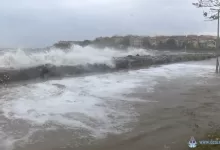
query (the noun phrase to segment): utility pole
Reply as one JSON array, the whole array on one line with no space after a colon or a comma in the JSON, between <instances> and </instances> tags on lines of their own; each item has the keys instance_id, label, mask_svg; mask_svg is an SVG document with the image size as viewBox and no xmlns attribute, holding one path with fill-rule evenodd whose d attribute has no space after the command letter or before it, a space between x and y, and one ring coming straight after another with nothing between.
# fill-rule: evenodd
<instances>
[{"instance_id":1,"label":"utility pole","mask_svg":"<svg viewBox=\"0 0 220 150\"><path fill-rule=\"evenodd\" d=\"M188 40L187 39L187 34L185 37L185 53L187 49Z\"/></svg>"},{"instance_id":2,"label":"utility pole","mask_svg":"<svg viewBox=\"0 0 220 150\"><path fill-rule=\"evenodd\" d=\"M220 13L220 9L216 9L212 8L210 9L218 12L217 15L217 22L218 20L217 27L217 32L216 47L216 73L219 73L220 72L219 61L218 56L219 58L219 21Z\"/></svg>"},{"instance_id":3,"label":"utility pole","mask_svg":"<svg viewBox=\"0 0 220 150\"><path fill-rule=\"evenodd\" d=\"M215 73L219 73L220 72L219 61L218 59L219 55L219 19L220 9L218 9L218 22L217 33L218 31L217 36L217 50L216 48L217 52L216 51L217 55L217 61L216 59L217 63L216 61L216 67L218 71Z\"/></svg>"},{"instance_id":4,"label":"utility pole","mask_svg":"<svg viewBox=\"0 0 220 150\"><path fill-rule=\"evenodd\" d=\"M217 12L218 10L218 16L217 20L218 18L217 31L217 35L216 48L216 56L217 54L216 58L217 56L216 61L216 73L219 73L220 70L219 65L219 59L218 61L219 53L219 15L220 11L218 8Z\"/></svg>"}]
</instances>

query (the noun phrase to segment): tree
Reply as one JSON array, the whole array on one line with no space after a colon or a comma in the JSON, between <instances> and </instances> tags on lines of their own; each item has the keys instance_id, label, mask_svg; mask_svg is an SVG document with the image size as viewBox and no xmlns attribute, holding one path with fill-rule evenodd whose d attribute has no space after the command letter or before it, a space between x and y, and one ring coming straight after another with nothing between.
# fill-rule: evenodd
<instances>
[{"instance_id":1,"label":"tree","mask_svg":"<svg viewBox=\"0 0 220 150\"><path fill-rule=\"evenodd\" d=\"M145 48L149 48L150 46L149 38L148 37L144 37L143 40L143 47Z\"/></svg>"},{"instance_id":2,"label":"tree","mask_svg":"<svg viewBox=\"0 0 220 150\"><path fill-rule=\"evenodd\" d=\"M72 45L72 43L71 42L67 42L63 41L65 42L61 41L59 42L54 44L53 46L60 49L70 49Z\"/></svg>"},{"instance_id":3,"label":"tree","mask_svg":"<svg viewBox=\"0 0 220 150\"><path fill-rule=\"evenodd\" d=\"M120 43L122 45L127 48L128 47L130 46L130 37L129 36L125 36Z\"/></svg>"},{"instance_id":4,"label":"tree","mask_svg":"<svg viewBox=\"0 0 220 150\"><path fill-rule=\"evenodd\" d=\"M166 43L167 47L167 48L174 49L178 48L177 43L176 45L176 40L174 39L168 39Z\"/></svg>"},{"instance_id":5,"label":"tree","mask_svg":"<svg viewBox=\"0 0 220 150\"><path fill-rule=\"evenodd\" d=\"M87 45L91 44L91 41L87 40L84 40L81 44L82 47L89 46Z\"/></svg>"},{"instance_id":6,"label":"tree","mask_svg":"<svg viewBox=\"0 0 220 150\"><path fill-rule=\"evenodd\" d=\"M157 48L162 49L166 49L167 48L166 43L164 43L161 41L159 41L157 47Z\"/></svg>"},{"instance_id":7,"label":"tree","mask_svg":"<svg viewBox=\"0 0 220 150\"><path fill-rule=\"evenodd\" d=\"M193 3L193 5L194 5L198 8L208 8L209 12L203 12L204 17L205 17L211 20L211 21L214 20L218 20L218 29L217 44L217 49L219 49L219 43L218 45L219 41L219 17L220 5L220 1L218 0L198 0L197 3ZM217 56L216 63L216 73L220 72L219 62L218 57L219 53ZM217 10L219 11L216 11Z\"/></svg>"},{"instance_id":8,"label":"tree","mask_svg":"<svg viewBox=\"0 0 220 150\"><path fill-rule=\"evenodd\" d=\"M203 11L203 16L208 19L211 20L217 20L218 18L218 11L217 13L216 9L220 9L220 0L197 0L197 2L192 4L198 8L206 8L206 11Z\"/></svg>"}]
</instances>

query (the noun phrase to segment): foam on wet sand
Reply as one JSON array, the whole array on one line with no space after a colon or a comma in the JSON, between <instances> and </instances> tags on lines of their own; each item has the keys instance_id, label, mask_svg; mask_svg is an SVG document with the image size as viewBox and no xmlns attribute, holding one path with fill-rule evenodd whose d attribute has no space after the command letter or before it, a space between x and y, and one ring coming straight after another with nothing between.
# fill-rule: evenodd
<instances>
[{"instance_id":1,"label":"foam on wet sand","mask_svg":"<svg viewBox=\"0 0 220 150\"><path fill-rule=\"evenodd\" d=\"M198 77L205 76L209 77L215 67L210 65L190 64L181 64L165 65L157 68L144 69L125 72L120 72L108 74L65 79L48 81L41 83L37 83L17 86L10 88L4 88L0 90L1 100L0 105L3 117L7 120L24 120L26 124L30 125L25 139L20 138L16 138L2 126L0 128L2 131L0 139L4 139L0 146L10 147L14 142L8 143L8 141L12 141L17 142L26 141L33 131L42 130L46 130L47 128L46 124L50 124L49 128L53 127L57 128L61 127L73 130L83 129L91 136L98 138L105 136L108 133L113 133L117 134L128 131L130 128L125 125L129 123L137 121L138 115L133 106L133 102L152 102L126 96L132 93L134 89L140 86L146 86L146 92L153 92L154 87L158 84L158 79L162 78L166 80L170 80L175 78L188 77Z\"/></svg>"}]
</instances>

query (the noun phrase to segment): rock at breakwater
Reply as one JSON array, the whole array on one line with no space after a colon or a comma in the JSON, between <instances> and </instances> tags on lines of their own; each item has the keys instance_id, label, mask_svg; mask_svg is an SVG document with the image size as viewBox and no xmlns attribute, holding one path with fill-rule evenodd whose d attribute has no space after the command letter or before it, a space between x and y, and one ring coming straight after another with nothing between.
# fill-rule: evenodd
<instances>
[{"instance_id":1,"label":"rock at breakwater","mask_svg":"<svg viewBox=\"0 0 220 150\"><path fill-rule=\"evenodd\" d=\"M182 54L180 55L164 55L152 56L148 55L144 56L138 56L140 55L132 56L130 55L126 57L122 57L114 58L113 61L115 65L114 67L106 65L107 64L90 64L86 65L68 66L57 66L49 64L47 64L35 67L16 70L17 69L6 69L0 70L0 83L5 84L13 82L29 80L41 78L40 79L47 77L47 78L54 77L63 77L71 75L79 75L89 73L98 73L110 71L115 71L123 69L131 69L141 67L147 67L153 65L157 65L171 63L186 61L198 60L202 60L209 59L215 57L215 55L213 54Z\"/></svg>"},{"instance_id":2,"label":"rock at breakwater","mask_svg":"<svg viewBox=\"0 0 220 150\"><path fill-rule=\"evenodd\" d=\"M168 55L150 56L151 55L143 56L132 56L117 58L115 60L116 68L119 69L126 69L139 67L143 67L147 66L164 64L171 63L187 61L199 60L203 60L208 59L215 57L215 55L213 54L184 54L182 55Z\"/></svg>"}]
</instances>

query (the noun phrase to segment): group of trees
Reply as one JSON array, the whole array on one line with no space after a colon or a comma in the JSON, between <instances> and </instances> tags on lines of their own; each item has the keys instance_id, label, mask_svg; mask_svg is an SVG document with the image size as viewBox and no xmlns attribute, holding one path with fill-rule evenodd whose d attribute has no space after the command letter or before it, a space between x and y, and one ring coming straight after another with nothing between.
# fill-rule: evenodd
<instances>
[{"instance_id":1,"label":"group of trees","mask_svg":"<svg viewBox=\"0 0 220 150\"><path fill-rule=\"evenodd\" d=\"M130 37L128 36L123 36L125 37L121 37L121 40L117 42L116 43L115 38L111 37L104 37L98 38L91 42L91 46L92 45L99 48L106 48L104 47L112 48L121 49L125 49L129 47L130 47Z\"/></svg>"},{"instance_id":2,"label":"group of trees","mask_svg":"<svg viewBox=\"0 0 220 150\"><path fill-rule=\"evenodd\" d=\"M163 42L164 41L158 41L156 45L152 45L149 40L148 38L144 38L143 41L143 47L145 48L160 49L180 49L184 48L184 44L178 44L178 43L175 39L171 38L170 37L167 41Z\"/></svg>"},{"instance_id":3,"label":"group of trees","mask_svg":"<svg viewBox=\"0 0 220 150\"><path fill-rule=\"evenodd\" d=\"M218 14L217 10L220 9L220 1L218 0L198 0L194 3L192 4L198 8L205 8L207 9L203 11L203 16L208 19L212 21L213 20L219 19L218 18Z\"/></svg>"},{"instance_id":4,"label":"group of trees","mask_svg":"<svg viewBox=\"0 0 220 150\"><path fill-rule=\"evenodd\" d=\"M102 38L97 38L93 41L92 42L91 44L96 47L101 48L109 47L110 48L117 48L118 44L116 43L115 42L112 38L108 37L100 37Z\"/></svg>"},{"instance_id":5,"label":"group of trees","mask_svg":"<svg viewBox=\"0 0 220 150\"><path fill-rule=\"evenodd\" d=\"M170 38L172 39L169 39L165 42L164 43L162 42L159 43L158 46L159 49L179 49L183 47L179 45L178 45L176 41L177 40Z\"/></svg>"},{"instance_id":6,"label":"group of trees","mask_svg":"<svg viewBox=\"0 0 220 150\"><path fill-rule=\"evenodd\" d=\"M64 49L70 49L72 45L70 42L65 42L61 41L59 42L54 44L53 46L57 48Z\"/></svg>"}]
</instances>

